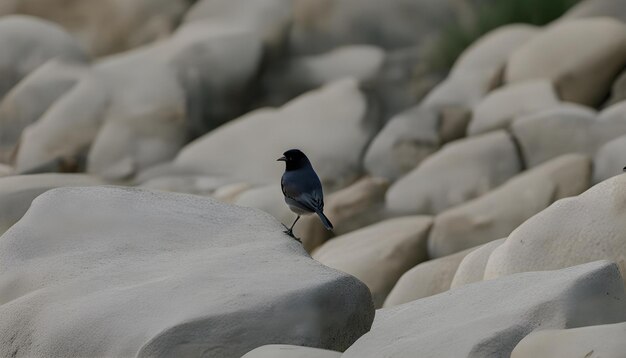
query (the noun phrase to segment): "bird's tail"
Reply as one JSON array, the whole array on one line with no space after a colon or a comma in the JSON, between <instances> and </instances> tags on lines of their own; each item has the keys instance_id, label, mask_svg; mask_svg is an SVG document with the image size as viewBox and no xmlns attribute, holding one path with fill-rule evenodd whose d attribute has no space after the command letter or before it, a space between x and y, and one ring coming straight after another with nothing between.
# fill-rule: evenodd
<instances>
[{"instance_id":1,"label":"bird's tail","mask_svg":"<svg viewBox=\"0 0 626 358\"><path fill-rule=\"evenodd\" d=\"M333 226L329 219L326 217L322 211L317 211L318 216L319 216L322 223L327 230L332 230L333 228Z\"/></svg>"}]
</instances>

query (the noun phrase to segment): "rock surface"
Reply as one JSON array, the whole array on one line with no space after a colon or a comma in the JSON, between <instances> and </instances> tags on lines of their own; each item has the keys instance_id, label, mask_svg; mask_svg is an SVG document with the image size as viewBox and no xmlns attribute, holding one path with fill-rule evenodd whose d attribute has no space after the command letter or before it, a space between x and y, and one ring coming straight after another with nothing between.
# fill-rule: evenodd
<instances>
[{"instance_id":1,"label":"rock surface","mask_svg":"<svg viewBox=\"0 0 626 358\"><path fill-rule=\"evenodd\" d=\"M284 345L273 344L260 347L253 350L244 355L242 358L316 358L340 358L342 354L339 352L308 347Z\"/></svg>"},{"instance_id":2,"label":"rock surface","mask_svg":"<svg viewBox=\"0 0 626 358\"><path fill-rule=\"evenodd\" d=\"M486 193L504 182L521 171L521 164L514 143L505 131L496 131L482 135L449 143L436 153L426 159L421 165L393 184L387 193L386 200L389 211L395 214L436 214Z\"/></svg>"},{"instance_id":3,"label":"rock surface","mask_svg":"<svg viewBox=\"0 0 626 358\"><path fill-rule=\"evenodd\" d=\"M85 187L105 184L100 180L92 176L73 174L38 174L34 175L28 175L8 176L0 178L0 235L10 228L14 224L26 213L32 202L39 195L51 189L60 187L77 186Z\"/></svg>"},{"instance_id":4,"label":"rock surface","mask_svg":"<svg viewBox=\"0 0 626 358\"><path fill-rule=\"evenodd\" d=\"M623 209L626 201L626 175L620 175L596 185L579 196L560 200L525 222L509 235L506 241L491 254L485 272L485 280L521 272L557 269L602 259L608 259L616 262L622 271L626 273L626 248L623 238L626 231L626 213Z\"/></svg>"},{"instance_id":5,"label":"rock surface","mask_svg":"<svg viewBox=\"0 0 626 358\"><path fill-rule=\"evenodd\" d=\"M496 240L492 241L479 247L465 256L459 265L450 286L451 289L463 285L481 281L483 280L485 269L490 255L496 248L503 244L506 238Z\"/></svg>"},{"instance_id":6,"label":"rock surface","mask_svg":"<svg viewBox=\"0 0 626 358\"><path fill-rule=\"evenodd\" d=\"M602 261L550 272L529 272L464 286L447 292L402 305L377 311L376 318L371 331L364 335L344 353L343 358L394 357L476 357L487 358L508 356L522 338L537 329L574 327L623 321L626 317L623 302L626 298L621 276L615 264Z\"/></svg>"},{"instance_id":7,"label":"rock surface","mask_svg":"<svg viewBox=\"0 0 626 358\"><path fill-rule=\"evenodd\" d=\"M599 149L596 154L593 161L593 183L596 184L617 175L622 174L624 166L626 165L623 154L626 150L626 136L622 136L608 142Z\"/></svg>"},{"instance_id":8,"label":"rock surface","mask_svg":"<svg viewBox=\"0 0 626 358\"><path fill-rule=\"evenodd\" d=\"M428 248L430 257L441 257L507 236L516 228L529 218L547 207L555 201L566 197L578 195L589 188L591 175L591 162L588 156L577 154L572 154L559 157L514 177L499 187L482 196L445 211L436 217L430 236Z\"/></svg>"},{"instance_id":9,"label":"rock surface","mask_svg":"<svg viewBox=\"0 0 626 358\"><path fill-rule=\"evenodd\" d=\"M56 189L37 198L26 215L3 236L0 244L0 356L10 356L16 352L24 356L123 356L158 357L211 355L223 357L238 357L257 347L275 342L343 350L369 329L374 313L370 295L365 285L352 277L323 266L310 259L298 243L283 234L281 226L268 215L254 210L225 205L210 199L195 196L110 187ZM241 331L248 332L243 340L238 336Z\"/></svg>"},{"instance_id":10,"label":"rock surface","mask_svg":"<svg viewBox=\"0 0 626 358\"><path fill-rule=\"evenodd\" d=\"M426 261L416 266L403 274L394 287L385 301L383 307L392 307L440 293L448 290L459 264L467 254L471 253L474 249L472 248L452 255Z\"/></svg>"},{"instance_id":11,"label":"rock surface","mask_svg":"<svg viewBox=\"0 0 626 358\"><path fill-rule=\"evenodd\" d=\"M581 357L590 358L596 357L609 358L619 358L623 357L626 350L626 342L623 340L626 335L626 323L619 323L615 324L591 326L571 329L557 330L547 330L535 332L527 336L516 346L511 355L511 358L542 358L540 357L561 358Z\"/></svg>"},{"instance_id":12,"label":"rock surface","mask_svg":"<svg viewBox=\"0 0 626 358\"><path fill-rule=\"evenodd\" d=\"M552 80L561 100L593 106L599 105L609 91L612 81L626 63L626 25L610 18L589 18L559 22L549 27L515 51L507 64L505 77L507 83L511 83L540 78ZM563 61L554 61L555 57Z\"/></svg>"},{"instance_id":13,"label":"rock surface","mask_svg":"<svg viewBox=\"0 0 626 358\"><path fill-rule=\"evenodd\" d=\"M325 265L347 273L356 277L367 285L372 293L375 306L380 308L396 282L407 270L426 259L425 247L429 229L432 223L432 218L423 216L410 216L387 220L335 238L329 241L314 252L312 257Z\"/></svg>"}]
</instances>

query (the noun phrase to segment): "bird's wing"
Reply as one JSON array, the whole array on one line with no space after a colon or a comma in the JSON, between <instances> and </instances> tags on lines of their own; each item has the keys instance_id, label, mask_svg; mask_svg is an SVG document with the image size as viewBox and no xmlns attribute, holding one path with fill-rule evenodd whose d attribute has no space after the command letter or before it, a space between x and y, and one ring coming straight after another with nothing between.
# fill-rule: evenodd
<instances>
[{"instance_id":1,"label":"bird's wing","mask_svg":"<svg viewBox=\"0 0 626 358\"><path fill-rule=\"evenodd\" d=\"M324 206L323 199L322 188L307 188L304 190L293 185L285 182L285 180L281 180L281 188L283 193L286 197L295 201L303 206L313 212L322 211Z\"/></svg>"}]
</instances>

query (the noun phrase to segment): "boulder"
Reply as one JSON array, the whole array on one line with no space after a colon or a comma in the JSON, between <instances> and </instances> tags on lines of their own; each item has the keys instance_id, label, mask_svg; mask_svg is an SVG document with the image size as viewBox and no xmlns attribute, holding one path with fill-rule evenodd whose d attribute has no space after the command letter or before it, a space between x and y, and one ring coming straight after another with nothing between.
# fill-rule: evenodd
<instances>
[{"instance_id":1,"label":"boulder","mask_svg":"<svg viewBox=\"0 0 626 358\"><path fill-rule=\"evenodd\" d=\"M74 39L59 26L47 21L27 16L8 16L0 18L0 47L2 51L0 58L0 100L16 84L34 70L52 58L58 58L81 61L85 59L85 55Z\"/></svg>"},{"instance_id":2,"label":"boulder","mask_svg":"<svg viewBox=\"0 0 626 358\"><path fill-rule=\"evenodd\" d=\"M296 357L301 358L341 358L341 352L339 352L308 347L296 346L274 344L272 345L268 345L257 348L245 354L242 358L292 358Z\"/></svg>"},{"instance_id":3,"label":"boulder","mask_svg":"<svg viewBox=\"0 0 626 358\"><path fill-rule=\"evenodd\" d=\"M190 194L206 196L210 196L220 188L230 184L233 184L221 178L199 175L193 175L168 176L160 176L141 183L140 186L147 189L157 190Z\"/></svg>"},{"instance_id":4,"label":"boulder","mask_svg":"<svg viewBox=\"0 0 626 358\"><path fill-rule=\"evenodd\" d=\"M505 77L507 83L512 83L539 78L550 80L554 83L557 92L562 100L593 106L598 106L606 96L614 79L626 63L626 25L616 20L608 18L586 18L555 23L517 49L511 56L506 66ZM563 59L555 62L554 59Z\"/></svg>"},{"instance_id":5,"label":"boulder","mask_svg":"<svg viewBox=\"0 0 626 358\"><path fill-rule=\"evenodd\" d=\"M455 254L427 261L416 266L403 274L389 294L383 305L384 308L396 306L447 291L450 287L451 282L460 263L467 254L471 253L474 249L472 248Z\"/></svg>"},{"instance_id":6,"label":"boulder","mask_svg":"<svg viewBox=\"0 0 626 358\"><path fill-rule=\"evenodd\" d=\"M593 183L596 184L614 176L621 174L626 164L623 154L626 149L626 136L621 136L603 145L597 152L594 158L593 164Z\"/></svg>"},{"instance_id":7,"label":"boulder","mask_svg":"<svg viewBox=\"0 0 626 358\"><path fill-rule=\"evenodd\" d=\"M587 155L571 154L559 157L514 177L499 187L479 197L445 211L436 217L430 234L428 247L430 257L441 257L507 236L522 223L561 198L578 195L589 188L591 176L591 160Z\"/></svg>"},{"instance_id":8,"label":"boulder","mask_svg":"<svg viewBox=\"0 0 626 358\"><path fill-rule=\"evenodd\" d=\"M181 19L191 2L187 0L126 0L122 1L116 0L3 0L3 5L0 5L0 15L7 14L23 14L45 19L57 23L71 33L92 56L97 57L127 50L168 36L178 25Z\"/></svg>"},{"instance_id":9,"label":"boulder","mask_svg":"<svg viewBox=\"0 0 626 358\"><path fill-rule=\"evenodd\" d=\"M620 175L596 185L579 196L560 200L525 222L509 235L506 241L491 254L484 274L485 280L521 272L556 269L602 259L616 261L623 273L626 268L626 251L623 238L626 231L626 212L621 209L626 201L626 175Z\"/></svg>"},{"instance_id":10,"label":"boulder","mask_svg":"<svg viewBox=\"0 0 626 358\"><path fill-rule=\"evenodd\" d=\"M542 112L520 118L513 123L512 130L513 135L517 140L527 166L532 167L558 156L569 153L582 153L593 157L603 145L614 139L626 134L626 102L621 102L602 111L597 118L595 112L587 108L569 104L565 104Z\"/></svg>"},{"instance_id":11,"label":"boulder","mask_svg":"<svg viewBox=\"0 0 626 358\"><path fill-rule=\"evenodd\" d=\"M573 19L600 17L611 17L622 22L626 22L626 11L621 0L583 0L571 8L566 14L561 17L560 21L567 21Z\"/></svg>"},{"instance_id":12,"label":"boulder","mask_svg":"<svg viewBox=\"0 0 626 358\"><path fill-rule=\"evenodd\" d=\"M392 185L386 195L387 207L392 214L437 214L451 207L458 205L482 195L501 184L521 171L522 165L513 141L505 131L495 131L486 134L449 143L436 153L429 157L418 167Z\"/></svg>"},{"instance_id":13,"label":"boulder","mask_svg":"<svg viewBox=\"0 0 626 358\"><path fill-rule=\"evenodd\" d=\"M23 175L0 177L0 235L2 234L18 221L26 212L35 198L41 194L51 189L60 187L77 186L85 187L104 184L101 180L87 175L69 174L39 174L35 175Z\"/></svg>"},{"instance_id":14,"label":"boulder","mask_svg":"<svg viewBox=\"0 0 626 358\"><path fill-rule=\"evenodd\" d=\"M276 163L276 159L285 151L292 148L300 148L310 159L327 191L344 187L358 177L361 172L360 158L375 129L368 121L366 100L354 80L342 80L298 97L279 109L260 109L232 121L185 146L173 163L180 168L192 168L209 174L223 176L234 180L259 185L279 183L284 168ZM271 141L258 133L272 133Z\"/></svg>"},{"instance_id":15,"label":"boulder","mask_svg":"<svg viewBox=\"0 0 626 358\"><path fill-rule=\"evenodd\" d=\"M14 170L11 166L3 164L0 163L0 177L8 176L13 174Z\"/></svg>"},{"instance_id":16,"label":"boulder","mask_svg":"<svg viewBox=\"0 0 626 358\"><path fill-rule=\"evenodd\" d=\"M451 289L468 284L481 281L483 280L484 272L490 255L496 248L503 244L506 238L496 240L492 241L477 248L465 256L458 267L450 285Z\"/></svg>"},{"instance_id":17,"label":"boulder","mask_svg":"<svg viewBox=\"0 0 626 358\"><path fill-rule=\"evenodd\" d=\"M393 117L377 135L367 149L364 160L364 166L370 174L394 180L402 176L416 167L439 148L441 142L440 137L440 123L435 111L417 105Z\"/></svg>"},{"instance_id":18,"label":"boulder","mask_svg":"<svg viewBox=\"0 0 626 358\"><path fill-rule=\"evenodd\" d=\"M542 357L559 358L582 357L589 358L593 357L614 358L618 358L623 357L626 347L626 342L624 342L624 336L626 336L626 323L618 323L614 324L600 325L570 329L558 329L546 330L535 332L527 336L516 346L511 355L511 358L538 358Z\"/></svg>"},{"instance_id":19,"label":"boulder","mask_svg":"<svg viewBox=\"0 0 626 358\"><path fill-rule=\"evenodd\" d=\"M622 72L613 82L611 89L610 96L604 105L604 107L608 107L622 101L626 100L626 71L622 71Z\"/></svg>"},{"instance_id":20,"label":"boulder","mask_svg":"<svg viewBox=\"0 0 626 358\"><path fill-rule=\"evenodd\" d=\"M484 358L507 357L521 339L535 330L552 329L619 322L626 318L626 314L623 303L625 298L623 282L616 264L605 261L601 261L555 271L543 272L529 272L463 286L444 293L390 308L378 310L372 329L355 343L344 353L343 358L396 357L480 357Z\"/></svg>"},{"instance_id":21,"label":"boulder","mask_svg":"<svg viewBox=\"0 0 626 358\"><path fill-rule=\"evenodd\" d=\"M409 216L387 220L332 239L313 252L312 257L325 265L347 273L354 276L366 284L372 293L374 303L376 307L381 307L385 299L397 281L407 270L426 259L425 245L429 229L432 223L432 218L421 216Z\"/></svg>"},{"instance_id":22,"label":"boulder","mask_svg":"<svg viewBox=\"0 0 626 358\"><path fill-rule=\"evenodd\" d=\"M52 104L71 89L78 81L85 70L85 65L81 62L73 62L60 60L55 58L47 62L31 72L25 78L12 88L0 102L0 161L8 162L11 154L19 140L21 134L24 129L38 120Z\"/></svg>"},{"instance_id":23,"label":"boulder","mask_svg":"<svg viewBox=\"0 0 626 358\"><path fill-rule=\"evenodd\" d=\"M520 116L530 114L551 108L558 105L559 101L552 85L549 81L543 80L532 80L532 81L510 84L493 91L473 109L472 120L469 125L468 130L468 135L474 135L499 129L507 129L514 119Z\"/></svg>"},{"instance_id":24,"label":"boulder","mask_svg":"<svg viewBox=\"0 0 626 358\"><path fill-rule=\"evenodd\" d=\"M310 258L298 243L282 233L282 227L270 216L255 210L226 205L208 198L127 188L101 187L56 189L37 198L26 215L3 236L0 245L0 354L6 357L16 352L25 356L117 356L160 357L212 355L222 357L239 357L257 347L277 342L343 351L370 328L374 313L370 295L365 285L354 278L321 265ZM241 339L240 332L247 332L245 339Z\"/></svg>"}]
</instances>

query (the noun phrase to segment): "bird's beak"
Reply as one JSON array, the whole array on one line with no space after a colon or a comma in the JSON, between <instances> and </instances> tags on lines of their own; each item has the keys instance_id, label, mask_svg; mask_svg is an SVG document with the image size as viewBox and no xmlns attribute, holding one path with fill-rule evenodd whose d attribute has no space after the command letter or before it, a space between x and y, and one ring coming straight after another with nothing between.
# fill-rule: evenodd
<instances>
[{"instance_id":1,"label":"bird's beak","mask_svg":"<svg viewBox=\"0 0 626 358\"><path fill-rule=\"evenodd\" d=\"M286 162L286 157L284 156L279 158L278 157L277 161L282 161Z\"/></svg>"}]
</instances>

